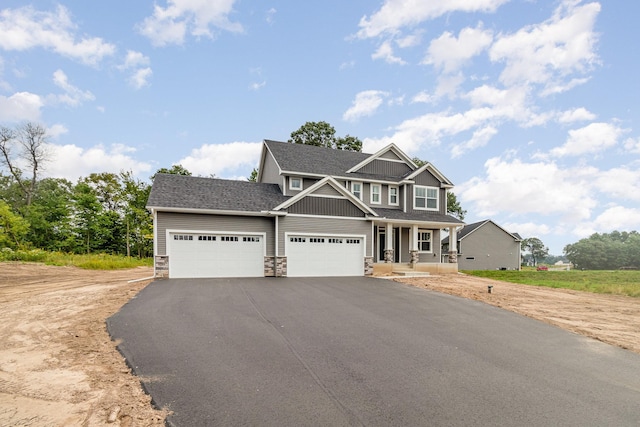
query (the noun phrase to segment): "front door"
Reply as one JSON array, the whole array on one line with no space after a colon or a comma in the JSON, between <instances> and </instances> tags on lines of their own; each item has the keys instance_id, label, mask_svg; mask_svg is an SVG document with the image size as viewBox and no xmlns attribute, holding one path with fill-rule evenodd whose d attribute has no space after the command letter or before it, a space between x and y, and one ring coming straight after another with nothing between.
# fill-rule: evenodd
<instances>
[{"instance_id":1,"label":"front door","mask_svg":"<svg viewBox=\"0 0 640 427\"><path fill-rule=\"evenodd\" d=\"M386 246L386 227L378 227L378 257L377 262L385 262L384 253ZM396 263L400 262L400 232L399 228L393 228L393 234L394 258L394 262Z\"/></svg>"}]
</instances>

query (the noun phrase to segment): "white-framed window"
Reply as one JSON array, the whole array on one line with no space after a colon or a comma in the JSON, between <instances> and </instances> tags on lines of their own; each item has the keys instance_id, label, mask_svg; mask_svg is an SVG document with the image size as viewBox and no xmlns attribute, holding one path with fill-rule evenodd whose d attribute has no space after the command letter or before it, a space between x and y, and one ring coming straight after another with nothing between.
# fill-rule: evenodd
<instances>
[{"instance_id":1,"label":"white-framed window","mask_svg":"<svg viewBox=\"0 0 640 427\"><path fill-rule=\"evenodd\" d=\"M421 186L416 185L414 188L414 209L423 210L439 210L438 195L439 189L435 187L431 187Z\"/></svg>"},{"instance_id":2,"label":"white-framed window","mask_svg":"<svg viewBox=\"0 0 640 427\"><path fill-rule=\"evenodd\" d=\"M351 191L358 199L362 200L362 183L358 182L352 182L351 185Z\"/></svg>"},{"instance_id":3,"label":"white-framed window","mask_svg":"<svg viewBox=\"0 0 640 427\"><path fill-rule=\"evenodd\" d=\"M432 234L431 231L424 230L419 228L418 233L418 248L419 252L432 252L431 238Z\"/></svg>"},{"instance_id":4,"label":"white-framed window","mask_svg":"<svg viewBox=\"0 0 640 427\"><path fill-rule=\"evenodd\" d=\"M302 178L291 177L289 180L289 188L292 190L302 190Z\"/></svg>"},{"instance_id":5,"label":"white-framed window","mask_svg":"<svg viewBox=\"0 0 640 427\"><path fill-rule=\"evenodd\" d=\"M391 205L399 205L398 190L399 192L398 187L394 186L389 186L388 193L388 204Z\"/></svg>"},{"instance_id":6,"label":"white-framed window","mask_svg":"<svg viewBox=\"0 0 640 427\"><path fill-rule=\"evenodd\" d=\"M371 193L370 196L370 203L373 204L381 204L381 185L379 184L371 184L370 189Z\"/></svg>"}]
</instances>

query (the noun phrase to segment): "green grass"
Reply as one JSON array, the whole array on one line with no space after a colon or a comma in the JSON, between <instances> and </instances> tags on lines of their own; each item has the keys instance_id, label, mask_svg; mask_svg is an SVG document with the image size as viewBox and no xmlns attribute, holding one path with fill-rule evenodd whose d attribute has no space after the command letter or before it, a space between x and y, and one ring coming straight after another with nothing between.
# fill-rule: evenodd
<instances>
[{"instance_id":1,"label":"green grass","mask_svg":"<svg viewBox=\"0 0 640 427\"><path fill-rule=\"evenodd\" d=\"M48 265L63 266L73 266L85 269L96 270L108 270L132 268L140 266L145 266L149 267L153 265L153 258L145 258L141 259L132 257L128 258L124 256L103 254L70 254L58 252L49 252L37 249L33 250L12 250L2 249L0 252L0 261L40 262Z\"/></svg>"},{"instance_id":2,"label":"green grass","mask_svg":"<svg viewBox=\"0 0 640 427\"><path fill-rule=\"evenodd\" d=\"M560 288L597 293L630 296L640 298L640 270L618 271L581 271L577 270L567 271L539 271L528 269L520 271L503 271L499 270L477 271L461 271L466 274L514 283L555 288Z\"/></svg>"}]
</instances>

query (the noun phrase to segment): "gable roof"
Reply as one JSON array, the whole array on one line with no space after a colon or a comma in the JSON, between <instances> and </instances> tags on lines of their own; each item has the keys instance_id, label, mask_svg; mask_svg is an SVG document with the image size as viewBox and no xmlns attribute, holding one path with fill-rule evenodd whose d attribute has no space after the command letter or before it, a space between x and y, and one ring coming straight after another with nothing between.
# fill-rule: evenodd
<instances>
[{"instance_id":1,"label":"gable roof","mask_svg":"<svg viewBox=\"0 0 640 427\"><path fill-rule=\"evenodd\" d=\"M434 166L430 162L426 162L423 166L413 171L408 173L404 178L405 179L410 180L414 178L426 170L430 172L434 176L442 183L444 187L453 187L453 183L447 178Z\"/></svg>"},{"instance_id":2,"label":"gable roof","mask_svg":"<svg viewBox=\"0 0 640 427\"><path fill-rule=\"evenodd\" d=\"M148 209L160 208L179 211L180 210L199 210L241 212L259 212L271 210L275 206L285 201L289 197L283 196L277 184L269 184L249 182L168 174L156 174L147 204Z\"/></svg>"},{"instance_id":3,"label":"gable roof","mask_svg":"<svg viewBox=\"0 0 640 427\"><path fill-rule=\"evenodd\" d=\"M390 176L361 172L356 172L369 163L392 151L409 166L413 172L417 166L398 148L393 143L374 154L348 151L302 144L289 143L270 140L264 140L264 146L271 154L279 168L281 173L287 174L323 177L327 175L351 180L376 181L399 183L406 178L406 172L401 176ZM446 186L451 183L438 172L437 179L444 178ZM264 162L264 149L260 162Z\"/></svg>"},{"instance_id":4,"label":"gable roof","mask_svg":"<svg viewBox=\"0 0 640 427\"><path fill-rule=\"evenodd\" d=\"M368 206L337 182L336 180L329 176L327 176L303 191L292 197L287 200L273 209L274 211L283 210L307 196L312 194L319 189L327 184L335 190L365 213L374 216L378 215Z\"/></svg>"},{"instance_id":5,"label":"gable roof","mask_svg":"<svg viewBox=\"0 0 640 427\"><path fill-rule=\"evenodd\" d=\"M351 173L356 172L362 168L376 159L381 158L385 154L389 152L393 152L400 160L402 160L413 170L417 169L417 167L413 161L393 143L383 148L376 153L369 156L361 162L347 170L346 172Z\"/></svg>"},{"instance_id":6,"label":"gable roof","mask_svg":"<svg viewBox=\"0 0 640 427\"><path fill-rule=\"evenodd\" d=\"M458 231L457 236L459 242L471 234L475 231L483 226L488 223L492 224L510 236L516 241L520 241L522 240L517 233L511 233L507 231L503 228L488 218L487 220L480 221L475 223L465 225L462 229ZM449 236L448 236L441 240L443 244L449 244Z\"/></svg>"}]
</instances>

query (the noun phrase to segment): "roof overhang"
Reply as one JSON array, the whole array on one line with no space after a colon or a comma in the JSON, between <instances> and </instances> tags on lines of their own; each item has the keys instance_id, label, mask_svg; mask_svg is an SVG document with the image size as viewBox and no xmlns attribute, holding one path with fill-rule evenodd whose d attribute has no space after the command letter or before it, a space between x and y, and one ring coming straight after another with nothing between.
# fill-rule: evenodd
<instances>
[{"instance_id":1,"label":"roof overhang","mask_svg":"<svg viewBox=\"0 0 640 427\"><path fill-rule=\"evenodd\" d=\"M153 213L157 212L180 213L205 214L214 215L244 216L270 216L287 214L286 212L260 211L246 211L224 210L208 209L186 208L169 207L147 206L145 207Z\"/></svg>"}]
</instances>

